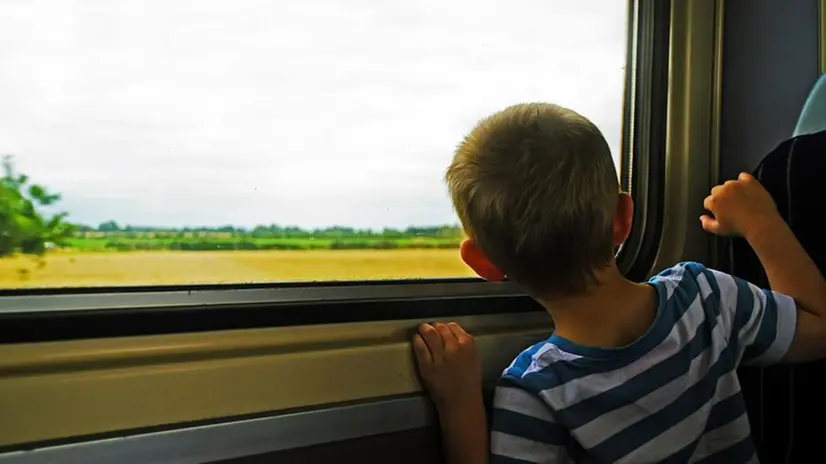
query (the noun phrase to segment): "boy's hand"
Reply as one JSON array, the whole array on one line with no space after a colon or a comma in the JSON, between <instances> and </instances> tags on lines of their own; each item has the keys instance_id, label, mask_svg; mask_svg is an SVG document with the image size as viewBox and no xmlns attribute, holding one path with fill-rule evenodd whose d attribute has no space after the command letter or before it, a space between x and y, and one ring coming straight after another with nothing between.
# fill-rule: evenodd
<instances>
[{"instance_id":1,"label":"boy's hand","mask_svg":"<svg viewBox=\"0 0 826 464\"><path fill-rule=\"evenodd\" d=\"M421 325L413 340L413 346L420 374L432 398L438 409L458 407L465 403L476 402L481 398L482 386L481 364L477 354L473 337L465 332L458 324L452 322L447 324L438 323Z\"/></svg>"},{"instance_id":2,"label":"boy's hand","mask_svg":"<svg viewBox=\"0 0 826 464\"><path fill-rule=\"evenodd\" d=\"M700 218L704 230L722 236L738 236L746 238L756 230L761 228L766 222L771 223L779 218L775 203L769 194L760 183L749 174L741 173L736 181L731 180L712 188L711 193L704 201L704 208L713 213L713 217L707 214Z\"/></svg>"}]
</instances>

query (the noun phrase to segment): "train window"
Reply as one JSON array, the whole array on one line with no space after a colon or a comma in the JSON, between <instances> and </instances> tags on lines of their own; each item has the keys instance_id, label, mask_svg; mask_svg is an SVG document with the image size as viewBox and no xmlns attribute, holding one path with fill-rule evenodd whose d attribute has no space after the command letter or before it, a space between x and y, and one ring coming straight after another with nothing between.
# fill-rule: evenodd
<instances>
[{"instance_id":1,"label":"train window","mask_svg":"<svg viewBox=\"0 0 826 464\"><path fill-rule=\"evenodd\" d=\"M206 0L151 2L139 0L13 0L0 2L0 102L0 154L5 154L0 184L0 289L35 289L455 278L471 276L455 252L462 236L441 179L456 144L480 117L518 101L550 101L574 108L601 127L621 169L629 17L628 2L596 0L477 0L389 2L374 0L286 2Z\"/></svg>"}]
</instances>

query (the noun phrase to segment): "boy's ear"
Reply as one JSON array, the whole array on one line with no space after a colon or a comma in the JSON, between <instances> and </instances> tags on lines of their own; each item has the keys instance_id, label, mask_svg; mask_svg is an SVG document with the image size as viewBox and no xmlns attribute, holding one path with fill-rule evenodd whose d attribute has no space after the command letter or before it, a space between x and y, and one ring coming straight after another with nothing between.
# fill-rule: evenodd
<instances>
[{"instance_id":1,"label":"boy's ear","mask_svg":"<svg viewBox=\"0 0 826 464\"><path fill-rule=\"evenodd\" d=\"M628 194L623 192L619 194L617 206L614 216L613 225L613 234L612 241L615 248L620 246L627 239L630 234L634 215L634 207L632 197Z\"/></svg>"},{"instance_id":2,"label":"boy's ear","mask_svg":"<svg viewBox=\"0 0 826 464\"><path fill-rule=\"evenodd\" d=\"M504 281L506 277L504 273L495 266L473 242L469 240L465 240L461 243L460 250L461 259L482 278L488 281Z\"/></svg>"}]
</instances>

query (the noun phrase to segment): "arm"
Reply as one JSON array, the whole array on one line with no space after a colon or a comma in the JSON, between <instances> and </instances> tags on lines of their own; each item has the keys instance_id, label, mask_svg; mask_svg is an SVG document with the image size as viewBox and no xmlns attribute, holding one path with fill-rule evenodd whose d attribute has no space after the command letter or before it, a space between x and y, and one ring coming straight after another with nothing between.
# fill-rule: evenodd
<instances>
[{"instance_id":1,"label":"arm","mask_svg":"<svg viewBox=\"0 0 826 464\"><path fill-rule=\"evenodd\" d=\"M692 263L690 266L697 277L703 298L717 303L716 309L720 323L727 334L728 346L733 351L737 364L760 366L772 365L782 361L789 351L795 337L798 310L793 299L785 294L760 288L742 279Z\"/></svg>"},{"instance_id":2,"label":"arm","mask_svg":"<svg viewBox=\"0 0 826 464\"><path fill-rule=\"evenodd\" d=\"M473 338L455 323L421 324L418 334L414 336L413 345L419 371L438 412L447 462L451 464L487 464L489 457L488 435L485 409L482 394L482 383L481 364L478 358Z\"/></svg>"},{"instance_id":3,"label":"arm","mask_svg":"<svg viewBox=\"0 0 826 464\"><path fill-rule=\"evenodd\" d=\"M485 410L480 390L479 395L469 394L466 402L452 405L445 405L437 409L441 428L447 463L452 464L488 464L489 460L488 431Z\"/></svg>"},{"instance_id":4,"label":"arm","mask_svg":"<svg viewBox=\"0 0 826 464\"><path fill-rule=\"evenodd\" d=\"M797 325L793 342L783 359L787 362L804 362L823 358L826 354L826 282L817 267L786 224L780 217L776 216L774 220L755 226L746 238L760 260L763 266L773 290L794 298L797 306Z\"/></svg>"},{"instance_id":5,"label":"arm","mask_svg":"<svg viewBox=\"0 0 826 464\"><path fill-rule=\"evenodd\" d=\"M804 362L826 357L826 282L816 266L778 213L770 195L752 176L742 173L738 179L713 188L703 205L715 216L703 215L701 220L704 230L723 236L740 236L746 239L758 257L765 270L773 291L762 290L752 285L726 275L736 289L721 295L722 309L734 314L733 335L745 352L744 360L766 365L781 359L786 362Z\"/></svg>"}]
</instances>

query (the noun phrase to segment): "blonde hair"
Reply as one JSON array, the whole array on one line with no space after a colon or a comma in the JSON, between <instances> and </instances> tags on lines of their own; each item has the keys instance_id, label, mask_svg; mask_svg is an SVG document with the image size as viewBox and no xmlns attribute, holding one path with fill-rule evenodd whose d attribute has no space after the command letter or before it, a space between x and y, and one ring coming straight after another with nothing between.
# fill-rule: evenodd
<instances>
[{"instance_id":1,"label":"blonde hair","mask_svg":"<svg viewBox=\"0 0 826 464\"><path fill-rule=\"evenodd\" d=\"M511 106L480 121L459 145L445 177L453 204L467 235L500 270L535 296L568 295L584 292L596 282L595 271L613 260L613 218L619 196L618 178L608 144L597 127L586 118L571 110L548 103L528 103Z\"/></svg>"}]
</instances>

